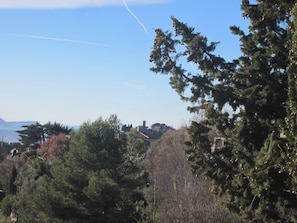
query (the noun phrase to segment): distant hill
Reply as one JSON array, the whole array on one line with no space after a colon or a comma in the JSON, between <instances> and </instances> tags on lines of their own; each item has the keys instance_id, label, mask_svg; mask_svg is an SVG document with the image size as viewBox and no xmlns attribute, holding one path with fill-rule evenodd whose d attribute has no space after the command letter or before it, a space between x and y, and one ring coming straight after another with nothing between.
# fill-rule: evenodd
<instances>
[{"instance_id":1,"label":"distant hill","mask_svg":"<svg viewBox=\"0 0 297 223\"><path fill-rule=\"evenodd\" d=\"M35 124L37 122L35 121L16 121L8 122L0 118L0 141L4 140L2 141L9 143L14 142L18 142L19 140L18 134L19 133L15 132L22 129L22 126Z\"/></svg>"}]
</instances>

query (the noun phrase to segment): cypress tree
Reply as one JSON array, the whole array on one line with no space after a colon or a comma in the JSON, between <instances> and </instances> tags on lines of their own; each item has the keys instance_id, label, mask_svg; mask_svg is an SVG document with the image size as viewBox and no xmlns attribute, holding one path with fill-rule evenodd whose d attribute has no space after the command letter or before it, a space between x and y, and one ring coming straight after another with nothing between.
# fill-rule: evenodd
<instances>
[{"instance_id":1,"label":"cypress tree","mask_svg":"<svg viewBox=\"0 0 297 223\"><path fill-rule=\"evenodd\" d=\"M297 164L296 166L297 158L297 63L297 20L297 5L296 3L292 10L291 14L293 19L292 24L289 28L292 40L291 44L290 57L290 61L289 65L287 69L288 77L288 98L287 107L286 130L286 136L289 140L288 144L288 148L290 152L288 156L289 159L286 166L288 172L291 176L293 180L292 179L292 184L291 193L297 194ZM297 218L295 217L294 221L297 221Z\"/></svg>"},{"instance_id":2,"label":"cypress tree","mask_svg":"<svg viewBox=\"0 0 297 223\"><path fill-rule=\"evenodd\" d=\"M248 0L242 0L241 6L244 17L250 20L250 25L247 33L234 25L230 28L233 34L238 35L240 39L242 55L230 62L219 56L215 55L215 50L218 43L212 42L189 26L172 17L174 32L157 29L153 49L150 55L150 61L154 63L153 72L165 74L170 74L170 84L184 100L195 104L188 109L192 112L204 111L206 119L198 124L194 123L189 129L192 143L191 148L187 151L193 168L197 174L203 172L213 180L212 191L216 194L226 196L226 206L232 211L238 214L243 218L256 222L292 222L297 215L296 196L293 189L294 178L288 169L287 164L291 156L291 152L288 148L288 139L282 135L286 126L285 119L287 115L286 105L288 98L288 77L287 70L291 40L288 29L291 25L291 17L290 13L295 3L293 0L258 0L256 4L250 4ZM223 147L213 152L209 151L209 143L205 142L205 134L208 126L214 129L218 135L226 139ZM200 72L196 74L187 71L180 62L185 61L196 64ZM184 94L189 87L191 94ZM291 100L296 102L295 98Z\"/></svg>"}]
</instances>

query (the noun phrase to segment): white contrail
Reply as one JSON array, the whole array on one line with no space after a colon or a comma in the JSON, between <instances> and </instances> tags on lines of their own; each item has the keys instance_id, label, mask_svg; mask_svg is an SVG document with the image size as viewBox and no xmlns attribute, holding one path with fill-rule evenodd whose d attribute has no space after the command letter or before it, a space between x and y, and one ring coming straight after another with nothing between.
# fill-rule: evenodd
<instances>
[{"instance_id":1,"label":"white contrail","mask_svg":"<svg viewBox=\"0 0 297 223\"><path fill-rule=\"evenodd\" d=\"M144 30L147 34L147 30L145 26L138 18L130 9L127 4L125 0L122 0L123 3L128 11L136 20L141 26Z\"/></svg>"},{"instance_id":2,"label":"white contrail","mask_svg":"<svg viewBox=\"0 0 297 223\"><path fill-rule=\"evenodd\" d=\"M103 47L107 47L107 45L101 44L94 42L85 41L70 39L59 38L44 36L33 35L17 34L10 34L13 36L29 38L40 39L55 41L69 42L74 43L89 45L91 45Z\"/></svg>"}]
</instances>

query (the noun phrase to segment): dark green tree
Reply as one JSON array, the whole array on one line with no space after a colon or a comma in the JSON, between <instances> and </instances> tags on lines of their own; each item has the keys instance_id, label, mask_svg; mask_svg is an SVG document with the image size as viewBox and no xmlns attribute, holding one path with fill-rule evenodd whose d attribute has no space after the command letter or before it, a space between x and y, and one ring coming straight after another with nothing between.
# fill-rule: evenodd
<instances>
[{"instance_id":1,"label":"dark green tree","mask_svg":"<svg viewBox=\"0 0 297 223\"><path fill-rule=\"evenodd\" d=\"M127 222L131 223L136 222L142 217L140 208L143 206L144 201L142 193L142 189L146 183L146 178L142 173L135 165L131 165L124 155L126 140L122 140L119 133L120 127L119 122L116 116L112 116L106 120L99 119L92 123L85 123L76 131L71 131L69 151L65 153L61 161L57 161L52 164L50 177L44 177L41 181L36 191L35 200L39 207L39 210L53 222L102 222L106 223Z\"/></svg>"},{"instance_id":2,"label":"dark green tree","mask_svg":"<svg viewBox=\"0 0 297 223\"><path fill-rule=\"evenodd\" d=\"M73 130L67 126L65 126L59 123L55 122L53 123L49 122L45 124L44 125L45 133L48 138L51 135L57 135L61 133L66 134L64 135L69 135L71 130Z\"/></svg>"},{"instance_id":3,"label":"dark green tree","mask_svg":"<svg viewBox=\"0 0 297 223\"><path fill-rule=\"evenodd\" d=\"M22 143L22 148L30 148L35 149L39 148L40 144L45 140L45 133L43 125L39 124L41 123L35 122L37 123L27 126L22 126L23 129L16 132L19 134L21 144Z\"/></svg>"},{"instance_id":4,"label":"dark green tree","mask_svg":"<svg viewBox=\"0 0 297 223\"><path fill-rule=\"evenodd\" d=\"M288 65L291 40L288 30L291 24L291 11L296 1L290 0L258 0L256 4L250 4L248 0L242 0L241 7L245 18L250 20L250 25L247 33L234 25L230 28L233 34L240 37L242 56L229 62L214 53L218 43L208 41L206 37L197 32L192 28L172 17L174 32L157 30L153 48L149 60L154 63L153 72L164 74L170 74L170 84L184 100L194 104L188 109L196 114L203 109L206 119L198 124L193 124L189 130L192 146L188 153L193 168L197 174L203 172L212 179L213 183L212 191L217 194L226 196L226 206L232 211L238 214L243 218L256 222L290 222L297 216L296 195L293 184L294 179L286 167L291 155L290 151L287 146L287 139L281 135L285 126L288 80L286 69ZM212 154L205 136L208 127L215 129L218 135L226 139L224 146ZM198 65L199 73L192 73L186 70L182 64L184 61ZM184 94L185 90L190 88L190 94Z\"/></svg>"},{"instance_id":5,"label":"dark green tree","mask_svg":"<svg viewBox=\"0 0 297 223\"><path fill-rule=\"evenodd\" d=\"M16 186L16 192L12 198L13 201L12 206L12 212L17 218L18 222L22 223L43 222L47 222L48 219L44 216L43 212L39 211L39 203L34 200L36 196L36 189L43 177L48 176L48 170L43 160L38 157L33 156L28 158L23 166L19 169L18 174L14 183Z\"/></svg>"},{"instance_id":6,"label":"dark green tree","mask_svg":"<svg viewBox=\"0 0 297 223\"><path fill-rule=\"evenodd\" d=\"M37 123L27 126L23 126L22 125L23 129L16 132L19 133L21 143L23 148L30 148L35 150L39 148L42 142L44 142L49 136L53 135L57 135L61 133L66 134L64 135L69 135L72 129L67 126L54 122L54 123L49 122L43 125L39 124L41 123L35 122Z\"/></svg>"},{"instance_id":7,"label":"dark green tree","mask_svg":"<svg viewBox=\"0 0 297 223\"><path fill-rule=\"evenodd\" d=\"M295 4L291 14L293 18L292 26L290 28L290 32L292 40L292 45L290 53L290 61L289 65L287 69L288 77L288 97L287 110L286 129L285 133L289 140L289 148L291 151L290 161L287 164L288 171L293 178L293 182L295 189L295 193L297 193L297 164L296 166L297 160L297 5Z\"/></svg>"},{"instance_id":8,"label":"dark green tree","mask_svg":"<svg viewBox=\"0 0 297 223\"><path fill-rule=\"evenodd\" d=\"M3 189L0 195L0 196L5 199L2 200L1 198L0 203L0 209L4 216L8 217L10 214L12 210L13 204L14 203L13 200L14 196L16 193L17 188L15 184L15 181L17 177L17 171L15 166L11 164L9 166L11 170L10 172L7 172L7 175L3 175L0 177L7 178L7 176L8 174L7 185L4 186L6 187L2 187ZM1 196L5 195L5 197L3 197Z\"/></svg>"}]
</instances>

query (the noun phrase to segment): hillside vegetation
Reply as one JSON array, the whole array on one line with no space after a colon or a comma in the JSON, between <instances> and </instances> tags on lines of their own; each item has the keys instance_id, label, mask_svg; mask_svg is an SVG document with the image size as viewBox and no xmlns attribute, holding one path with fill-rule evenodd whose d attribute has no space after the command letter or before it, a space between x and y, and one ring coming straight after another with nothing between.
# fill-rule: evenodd
<instances>
[{"instance_id":1,"label":"hillside vegetation","mask_svg":"<svg viewBox=\"0 0 297 223\"><path fill-rule=\"evenodd\" d=\"M158 140L153 140L138 138L137 132L133 129L126 133L119 134L120 124L114 115L106 120L99 119L92 123L84 123L79 130L70 132L69 136L64 135L69 131L58 124L47 126L51 133L45 137L44 141L34 143L27 141L28 137L33 131L26 131L36 128L40 134L40 126L32 125L20 132L24 141L33 147L29 150L22 150L22 144L19 145L19 152L3 157L0 166L1 175L0 186L6 192L2 194L0 205L2 222L12 222L17 219L17 222L106 222L116 223L129 222L155 223L172 222L239 222L222 205L223 199L217 199L209 192L209 181L202 177L196 177L191 173L185 154L185 142L188 138L186 129L174 130L169 130Z\"/></svg>"}]
</instances>

